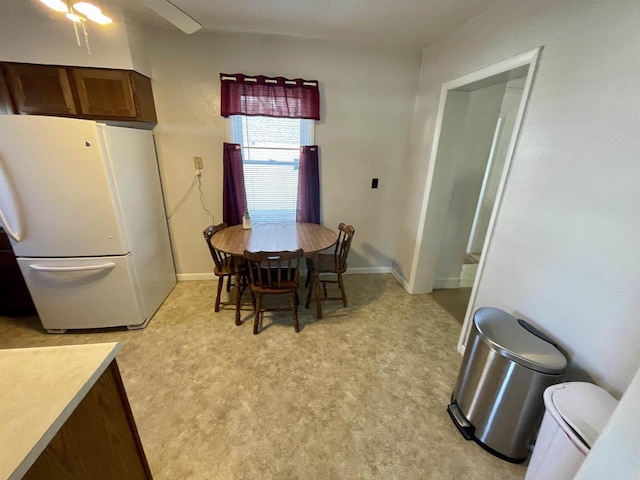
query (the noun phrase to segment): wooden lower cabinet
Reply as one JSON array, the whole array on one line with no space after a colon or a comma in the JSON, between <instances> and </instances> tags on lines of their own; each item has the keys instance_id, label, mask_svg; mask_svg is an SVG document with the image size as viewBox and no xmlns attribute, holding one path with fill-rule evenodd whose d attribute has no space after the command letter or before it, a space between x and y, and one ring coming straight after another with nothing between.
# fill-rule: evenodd
<instances>
[{"instance_id":1,"label":"wooden lower cabinet","mask_svg":"<svg viewBox=\"0 0 640 480\"><path fill-rule=\"evenodd\" d=\"M36 310L24 279L21 272L7 235L0 227L0 315L22 315L35 314Z\"/></svg>"},{"instance_id":2,"label":"wooden lower cabinet","mask_svg":"<svg viewBox=\"0 0 640 480\"><path fill-rule=\"evenodd\" d=\"M116 361L114 359L108 367L51 441L23 478L29 480L55 479L62 480L90 479L95 480L126 480L153 479L150 471L120 375Z\"/></svg>"}]
</instances>

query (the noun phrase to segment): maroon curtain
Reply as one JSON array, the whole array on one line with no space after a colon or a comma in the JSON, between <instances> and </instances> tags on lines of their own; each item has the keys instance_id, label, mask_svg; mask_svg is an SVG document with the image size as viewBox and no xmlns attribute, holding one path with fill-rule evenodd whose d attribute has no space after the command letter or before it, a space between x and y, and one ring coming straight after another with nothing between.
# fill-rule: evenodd
<instances>
[{"instance_id":1,"label":"maroon curtain","mask_svg":"<svg viewBox=\"0 0 640 480\"><path fill-rule=\"evenodd\" d=\"M247 205L241 148L238 144L223 143L223 220L228 226L242 224L243 213L247 210Z\"/></svg>"},{"instance_id":2,"label":"maroon curtain","mask_svg":"<svg viewBox=\"0 0 640 480\"><path fill-rule=\"evenodd\" d=\"M226 117L233 115L262 116L308 119L320 120L320 114L318 82L299 79L288 79L281 77L249 76L242 74L236 74L230 75L221 73L221 116Z\"/></svg>"},{"instance_id":3,"label":"maroon curtain","mask_svg":"<svg viewBox=\"0 0 640 480\"><path fill-rule=\"evenodd\" d=\"M303 146L300 150L297 203L296 222L306 222L320 224L320 188L319 173L318 150L318 146Z\"/></svg>"}]
</instances>

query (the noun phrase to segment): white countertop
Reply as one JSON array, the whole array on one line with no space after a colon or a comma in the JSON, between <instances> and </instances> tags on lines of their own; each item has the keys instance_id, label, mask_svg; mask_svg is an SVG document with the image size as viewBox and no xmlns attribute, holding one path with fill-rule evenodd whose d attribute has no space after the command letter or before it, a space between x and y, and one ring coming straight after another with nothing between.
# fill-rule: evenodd
<instances>
[{"instance_id":1,"label":"white countertop","mask_svg":"<svg viewBox=\"0 0 640 480\"><path fill-rule=\"evenodd\" d=\"M20 479L30 468L93 385L122 348L120 342L83 345L0 350L0 479Z\"/></svg>"}]
</instances>

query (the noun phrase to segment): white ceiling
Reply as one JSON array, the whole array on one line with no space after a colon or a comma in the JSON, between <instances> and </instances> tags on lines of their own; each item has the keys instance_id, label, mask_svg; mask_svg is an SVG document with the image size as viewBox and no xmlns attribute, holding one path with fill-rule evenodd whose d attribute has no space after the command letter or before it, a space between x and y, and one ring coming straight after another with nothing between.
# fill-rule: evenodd
<instances>
[{"instance_id":1,"label":"white ceiling","mask_svg":"<svg viewBox=\"0 0 640 480\"><path fill-rule=\"evenodd\" d=\"M370 44L402 49L420 49L464 23L490 6L498 0L182 0L171 0L172 3L203 25L203 30L272 34ZM144 6L139 0L97 0L107 9L109 3L117 3L122 6L125 16L134 21L159 26L175 27Z\"/></svg>"}]
</instances>

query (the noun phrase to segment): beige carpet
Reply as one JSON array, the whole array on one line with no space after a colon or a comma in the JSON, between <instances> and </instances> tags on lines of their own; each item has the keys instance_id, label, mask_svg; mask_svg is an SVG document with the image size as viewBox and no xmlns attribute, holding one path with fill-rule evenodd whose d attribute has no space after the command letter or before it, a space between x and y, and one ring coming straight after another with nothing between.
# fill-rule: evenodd
<instances>
[{"instance_id":1,"label":"beige carpet","mask_svg":"<svg viewBox=\"0 0 640 480\"><path fill-rule=\"evenodd\" d=\"M455 348L460 326L427 295L408 295L391 275L353 275L345 277L350 306L344 309L338 301L325 305L325 318L317 321L311 311L301 310L301 333L295 334L288 314L276 313L265 321L270 326L254 337L251 322L235 327L233 311L213 312L215 282L180 282L145 330L55 334L43 333L36 318L0 318L0 348L122 341L124 347L117 359L150 465L155 479L441 479L522 479L526 468L499 460L460 436L445 411L461 359Z\"/></svg>"}]
</instances>

